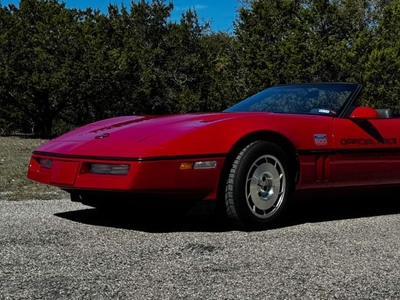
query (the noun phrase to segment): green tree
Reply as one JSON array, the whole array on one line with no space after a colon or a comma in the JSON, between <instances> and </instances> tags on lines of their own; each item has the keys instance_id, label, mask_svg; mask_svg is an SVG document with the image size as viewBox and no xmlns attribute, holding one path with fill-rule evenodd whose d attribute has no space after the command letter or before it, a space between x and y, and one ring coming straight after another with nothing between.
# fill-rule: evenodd
<instances>
[{"instance_id":1,"label":"green tree","mask_svg":"<svg viewBox=\"0 0 400 300\"><path fill-rule=\"evenodd\" d=\"M1 6L0 3L0 46L1 44L0 53L0 134L4 134L9 133L19 128L19 121L23 119L23 115L17 108L10 104L11 103L7 100L12 98L11 90L8 89L6 83L1 84L2 79L4 79L6 74L9 72L8 63L8 58L7 53L11 51L12 47L12 43L10 43L9 36L9 32L13 26L13 21L11 11L15 7L11 5L10 8Z\"/></svg>"},{"instance_id":2,"label":"green tree","mask_svg":"<svg viewBox=\"0 0 400 300\"><path fill-rule=\"evenodd\" d=\"M247 89L246 94L251 94L267 86L276 84L296 81L300 81L306 77L311 57L308 50L309 30L309 25L306 19L306 9L301 1L293 0L275 0L271 1L247 1L246 5L240 8L238 18L235 25L235 31L239 44L241 63L246 70Z\"/></svg>"},{"instance_id":3,"label":"green tree","mask_svg":"<svg viewBox=\"0 0 400 300\"><path fill-rule=\"evenodd\" d=\"M200 111L204 110L207 102L206 95L208 95L209 79L207 76L208 66L206 60L206 50L203 41L204 34L209 28L209 24L201 25L199 22L198 17L195 11L190 10L182 14L181 19L179 23L171 23L169 28L167 53L166 76L170 92L173 98L174 106L174 112Z\"/></svg>"},{"instance_id":4,"label":"green tree","mask_svg":"<svg viewBox=\"0 0 400 300\"><path fill-rule=\"evenodd\" d=\"M238 45L236 38L226 33L218 32L216 33L211 31L208 23L200 24L196 11L190 10L182 14L179 24L171 24L169 36L169 42L170 46L169 50L167 72L169 78L171 94L174 95L175 112L202 111L219 111L224 109L234 103L242 97L243 83L243 68L240 67L237 53Z\"/></svg>"},{"instance_id":5,"label":"green tree","mask_svg":"<svg viewBox=\"0 0 400 300\"><path fill-rule=\"evenodd\" d=\"M246 90L247 75L238 55L239 44L237 38L226 34L210 32L208 24L200 25L196 12L191 10L183 14L180 23L170 23L169 19L172 5L160 0L132 2L129 11L123 5L120 11L116 5L109 5L107 16L93 10L81 11L69 10L55 1L33 0L23 0L19 8L13 7L7 14L12 23L2 36L5 71L2 75L3 80L2 93L13 95L4 102L2 107L14 108L25 124L32 125L35 133L42 134L59 133L68 128L115 115L137 113L154 113L159 114L190 111L220 110L241 98ZM34 29L28 32L25 28Z\"/></svg>"},{"instance_id":6,"label":"green tree","mask_svg":"<svg viewBox=\"0 0 400 300\"><path fill-rule=\"evenodd\" d=\"M355 72L359 66L358 61L361 49L360 46L368 46L365 42L368 37L371 24L371 5L369 0L346 0L342 1L314 0L309 2L309 21L311 25L310 38L310 48L313 54L312 67L310 71L313 75L313 81L346 81L360 77Z\"/></svg>"},{"instance_id":7,"label":"green tree","mask_svg":"<svg viewBox=\"0 0 400 300\"><path fill-rule=\"evenodd\" d=\"M82 49L82 58L80 64L81 69L79 75L80 81L79 88L76 92L76 105L65 111L62 116L65 121L79 125L85 124L95 120L101 119L117 115L134 113L130 100L130 90L136 87L137 75L137 64L134 57L129 53L129 49L125 49L125 37L127 29L130 26L126 9L124 6L120 12L116 5L110 5L108 8L108 15L101 14L99 11L94 11L89 10L84 13L84 19L78 24L81 29Z\"/></svg>"},{"instance_id":8,"label":"green tree","mask_svg":"<svg viewBox=\"0 0 400 300\"><path fill-rule=\"evenodd\" d=\"M372 29L374 28L380 10L371 0L261 0L257 1L247 0L240 11L236 26L236 33L240 44L242 64L247 70L249 91L254 91L266 86L278 83L310 81L362 81L365 60L371 50Z\"/></svg>"},{"instance_id":9,"label":"green tree","mask_svg":"<svg viewBox=\"0 0 400 300\"><path fill-rule=\"evenodd\" d=\"M1 35L0 46L1 68L0 79L0 97L2 104L19 112L17 118L24 118L18 121L24 123L24 127L31 126L31 131L36 134L47 136L51 134L53 122L57 117L75 97L75 90L79 84L74 72L79 69L75 62L80 59L81 51L78 43L76 21L79 16L76 10L67 10L64 5L55 0L21 0L19 7L11 6L5 9L6 21L8 25Z\"/></svg>"},{"instance_id":10,"label":"green tree","mask_svg":"<svg viewBox=\"0 0 400 300\"><path fill-rule=\"evenodd\" d=\"M377 23L374 29L374 37L372 41L372 48L366 60L364 77L366 94L365 103L382 107L396 107L396 113L400 113L400 80L398 74L400 74L400 0L395 0L381 8L382 13L377 19Z\"/></svg>"},{"instance_id":11,"label":"green tree","mask_svg":"<svg viewBox=\"0 0 400 300\"><path fill-rule=\"evenodd\" d=\"M131 2L129 19L131 27L127 34L125 41L125 51L129 51L138 63L137 68L138 81L135 85L136 88L131 90L131 98L135 104L135 112L149 114L164 114L173 112L173 105L166 82L165 74L165 70L168 59L168 46L169 18L173 7L172 4L165 4L165 1L157 0L153 0L151 4L141 0L137 3Z\"/></svg>"},{"instance_id":12,"label":"green tree","mask_svg":"<svg viewBox=\"0 0 400 300\"><path fill-rule=\"evenodd\" d=\"M217 32L203 37L203 43L206 50L207 56L205 60L209 65L207 73L208 78L208 82L210 82L207 98L206 110L219 111L225 109L243 99L246 92L246 73L244 67L240 64L239 48L239 44L236 37L222 32Z\"/></svg>"}]
</instances>

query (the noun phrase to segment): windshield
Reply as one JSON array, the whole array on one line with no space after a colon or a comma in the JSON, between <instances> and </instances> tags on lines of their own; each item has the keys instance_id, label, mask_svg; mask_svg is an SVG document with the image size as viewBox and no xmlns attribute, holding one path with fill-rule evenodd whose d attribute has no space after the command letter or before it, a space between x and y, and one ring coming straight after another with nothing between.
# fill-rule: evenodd
<instances>
[{"instance_id":1,"label":"windshield","mask_svg":"<svg viewBox=\"0 0 400 300\"><path fill-rule=\"evenodd\" d=\"M279 113L302 114L316 114L335 115L339 114L347 100L349 100L357 89L358 84L338 83L328 83L324 84L311 84L285 85L272 87L252 96L225 110L225 112L268 112Z\"/></svg>"}]
</instances>

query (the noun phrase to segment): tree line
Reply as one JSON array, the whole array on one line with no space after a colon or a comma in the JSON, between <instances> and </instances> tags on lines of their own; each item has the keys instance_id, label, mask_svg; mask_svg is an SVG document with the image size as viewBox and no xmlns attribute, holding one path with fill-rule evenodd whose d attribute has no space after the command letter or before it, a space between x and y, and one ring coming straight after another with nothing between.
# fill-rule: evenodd
<instances>
[{"instance_id":1,"label":"tree line","mask_svg":"<svg viewBox=\"0 0 400 300\"><path fill-rule=\"evenodd\" d=\"M183 13L179 21L171 21L172 4L164 0L132 1L128 7L109 5L106 13L91 9L82 10L66 8L65 4L56 0L21 0L18 6L0 6L0 134L18 132L46 136L56 135L89 122L113 116L136 114L165 114L206 111L219 111L260 90L275 84L316 81L346 81L363 83L368 96L364 98L366 104L379 102L399 108L400 84L400 0L241 0L232 33L211 31L209 23L200 21L195 10L191 9Z\"/></svg>"}]
</instances>

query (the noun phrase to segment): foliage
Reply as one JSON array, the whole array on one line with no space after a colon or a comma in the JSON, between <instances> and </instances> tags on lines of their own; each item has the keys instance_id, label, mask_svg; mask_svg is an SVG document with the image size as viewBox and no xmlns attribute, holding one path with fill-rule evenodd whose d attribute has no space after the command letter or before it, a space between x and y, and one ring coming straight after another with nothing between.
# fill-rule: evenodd
<instances>
[{"instance_id":1,"label":"foliage","mask_svg":"<svg viewBox=\"0 0 400 300\"><path fill-rule=\"evenodd\" d=\"M21 0L19 6L0 6L0 135L16 131L43 136L58 135L70 129L100 119L125 114L167 114L194 111L215 111L222 110L241 99L268 86L281 83L313 81L354 81L363 83L368 96L364 98L365 103L387 102L399 108L400 85L398 77L400 65L400 0L241 0L233 34L211 31L208 23L200 22L195 9L183 13L179 22L171 22L172 4L162 0L132 1L129 7L110 5L106 14L99 11L69 9L56 0Z\"/></svg>"},{"instance_id":2,"label":"foliage","mask_svg":"<svg viewBox=\"0 0 400 300\"><path fill-rule=\"evenodd\" d=\"M211 33L208 24L200 24L196 12L191 10L183 14L180 23L170 22L170 16L173 6L161 0L132 2L129 8L110 5L106 14L89 9L85 11L66 8L56 0L21 0L19 7L14 6L0 7L0 123L0 129L14 123L12 128L42 136L58 134L72 128L98 119L127 114L166 114L189 111L218 110L226 107L227 99L237 99L236 89L219 89L215 96L211 93L221 81L226 81L223 73L214 72L216 60L222 57L223 47L232 47L230 37Z\"/></svg>"},{"instance_id":3,"label":"foliage","mask_svg":"<svg viewBox=\"0 0 400 300\"><path fill-rule=\"evenodd\" d=\"M0 86L2 106L10 107L17 112L16 116L22 119L17 122L22 122L25 127L32 127L33 132L43 135L49 135L55 117L75 100L74 88L77 84L77 78L74 71L78 68L76 60L79 56L79 47L76 43L77 35L75 23L77 17L75 11L66 9L63 4L58 4L57 0L42 1L28 0L22 0L18 10L14 5L4 11L8 17L3 21L7 25L2 30L0 43L1 47L0 74L1 81Z\"/></svg>"},{"instance_id":4,"label":"foliage","mask_svg":"<svg viewBox=\"0 0 400 300\"><path fill-rule=\"evenodd\" d=\"M375 30L374 39L372 40L373 44L370 52L366 60L364 79L366 83L366 102L370 104L379 103L381 107L387 106L395 108L395 113L400 113L400 80L398 75L400 70L400 1L396 1L384 7L383 12L378 21L380 25Z\"/></svg>"},{"instance_id":5,"label":"foliage","mask_svg":"<svg viewBox=\"0 0 400 300\"><path fill-rule=\"evenodd\" d=\"M250 7L240 9L235 32L241 46L241 50L240 55L242 64L246 70L247 87L249 95L266 86L288 82L299 81L307 75L307 69L310 64L311 55L307 46L309 37L307 36L309 25L306 21L305 9L299 1L285 0L274 0L272 1L252 1Z\"/></svg>"}]
</instances>

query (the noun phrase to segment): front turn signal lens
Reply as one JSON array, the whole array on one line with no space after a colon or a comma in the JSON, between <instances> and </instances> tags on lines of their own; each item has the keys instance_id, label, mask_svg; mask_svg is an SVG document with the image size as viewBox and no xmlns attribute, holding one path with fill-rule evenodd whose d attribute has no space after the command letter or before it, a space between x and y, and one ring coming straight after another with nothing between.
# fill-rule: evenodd
<instances>
[{"instance_id":1,"label":"front turn signal lens","mask_svg":"<svg viewBox=\"0 0 400 300\"><path fill-rule=\"evenodd\" d=\"M215 161L203 161L199 162L195 162L193 169L211 169L216 168L217 164L217 162Z\"/></svg>"}]
</instances>

